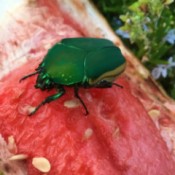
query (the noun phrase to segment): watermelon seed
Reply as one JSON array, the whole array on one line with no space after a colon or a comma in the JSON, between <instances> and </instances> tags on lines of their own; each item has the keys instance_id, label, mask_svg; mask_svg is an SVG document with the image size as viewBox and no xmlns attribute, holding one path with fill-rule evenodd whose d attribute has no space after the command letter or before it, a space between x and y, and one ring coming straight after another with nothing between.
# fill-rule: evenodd
<instances>
[{"instance_id":1,"label":"watermelon seed","mask_svg":"<svg viewBox=\"0 0 175 175\"><path fill-rule=\"evenodd\" d=\"M46 173L48 173L50 171L51 167L49 160L43 157L34 157L32 160L32 165L41 172Z\"/></svg>"},{"instance_id":2,"label":"watermelon seed","mask_svg":"<svg viewBox=\"0 0 175 175\"><path fill-rule=\"evenodd\" d=\"M12 156L8 159L11 160L24 160L28 158L29 157L25 154L17 154Z\"/></svg>"},{"instance_id":3,"label":"watermelon seed","mask_svg":"<svg viewBox=\"0 0 175 175\"><path fill-rule=\"evenodd\" d=\"M79 100L77 99L72 99L74 100L69 100L64 102L64 106L68 108L74 108L79 106L80 104Z\"/></svg>"},{"instance_id":4,"label":"watermelon seed","mask_svg":"<svg viewBox=\"0 0 175 175\"><path fill-rule=\"evenodd\" d=\"M34 111L35 109L36 108L32 106L27 104L23 104L22 106L19 106L18 111L20 114L24 115L28 114L27 115Z\"/></svg>"},{"instance_id":5,"label":"watermelon seed","mask_svg":"<svg viewBox=\"0 0 175 175\"><path fill-rule=\"evenodd\" d=\"M14 137L13 136L9 136L8 139L8 146L7 144L8 148L8 149L11 153L16 154L17 152L17 148Z\"/></svg>"},{"instance_id":6,"label":"watermelon seed","mask_svg":"<svg viewBox=\"0 0 175 175\"><path fill-rule=\"evenodd\" d=\"M85 140L89 139L92 135L93 133L93 129L91 128L87 128L84 133L83 138L83 140Z\"/></svg>"},{"instance_id":7,"label":"watermelon seed","mask_svg":"<svg viewBox=\"0 0 175 175\"><path fill-rule=\"evenodd\" d=\"M28 114L30 114L34 111L36 107L30 106L28 108Z\"/></svg>"},{"instance_id":8,"label":"watermelon seed","mask_svg":"<svg viewBox=\"0 0 175 175\"><path fill-rule=\"evenodd\" d=\"M152 119L157 118L160 116L160 111L155 109L153 109L148 112L149 115Z\"/></svg>"}]
</instances>

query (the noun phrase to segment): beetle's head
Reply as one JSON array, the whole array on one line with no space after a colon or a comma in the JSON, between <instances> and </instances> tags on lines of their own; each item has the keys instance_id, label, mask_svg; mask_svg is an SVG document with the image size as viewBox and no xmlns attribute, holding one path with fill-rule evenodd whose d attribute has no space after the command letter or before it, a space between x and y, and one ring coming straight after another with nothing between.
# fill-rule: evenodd
<instances>
[{"instance_id":1,"label":"beetle's head","mask_svg":"<svg viewBox=\"0 0 175 175\"><path fill-rule=\"evenodd\" d=\"M45 89L49 90L53 88L54 86L54 85L53 81L49 78L48 74L47 74L43 72L39 73L39 74L37 78L36 85L35 83L35 88L38 88L42 90L47 90Z\"/></svg>"}]
</instances>

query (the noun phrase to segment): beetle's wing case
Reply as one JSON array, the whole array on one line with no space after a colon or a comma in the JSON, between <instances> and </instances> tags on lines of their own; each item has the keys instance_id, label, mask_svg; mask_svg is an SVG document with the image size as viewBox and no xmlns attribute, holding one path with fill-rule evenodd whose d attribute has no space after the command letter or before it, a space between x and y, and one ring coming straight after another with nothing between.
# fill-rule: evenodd
<instances>
[{"instance_id":1,"label":"beetle's wing case","mask_svg":"<svg viewBox=\"0 0 175 175\"><path fill-rule=\"evenodd\" d=\"M60 42L68 46L79 48L87 52L94 51L104 47L114 46L114 45L110 40L99 38L68 38L64 39Z\"/></svg>"},{"instance_id":2,"label":"beetle's wing case","mask_svg":"<svg viewBox=\"0 0 175 175\"><path fill-rule=\"evenodd\" d=\"M121 53L120 49L114 46L108 46L110 47L105 47L90 53L88 55L86 58L85 64L85 68L86 76L90 79L88 80L90 85L96 84L98 82L105 79L106 80L113 81L116 77L117 75L121 74L124 70L126 61L125 60Z\"/></svg>"},{"instance_id":3,"label":"beetle's wing case","mask_svg":"<svg viewBox=\"0 0 175 175\"><path fill-rule=\"evenodd\" d=\"M67 85L76 84L74 83L82 82L82 81L84 77L84 68L85 52L82 50L77 48L73 48L66 45L61 44L63 43L59 43L57 44L56 44L50 49L48 53L45 57L43 61L43 63L45 67L46 72L53 81L58 84Z\"/></svg>"}]
</instances>

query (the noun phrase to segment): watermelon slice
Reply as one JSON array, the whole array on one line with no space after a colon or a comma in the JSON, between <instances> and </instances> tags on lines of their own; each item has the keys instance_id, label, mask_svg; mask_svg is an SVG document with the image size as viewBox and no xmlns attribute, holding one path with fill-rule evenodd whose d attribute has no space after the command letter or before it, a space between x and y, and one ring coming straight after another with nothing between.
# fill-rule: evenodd
<instances>
[{"instance_id":1,"label":"watermelon slice","mask_svg":"<svg viewBox=\"0 0 175 175\"><path fill-rule=\"evenodd\" d=\"M136 89L136 84L128 80L129 75L128 70L116 81L125 88L122 89L115 87L107 89L81 89L80 94L89 109L90 114L87 117L83 115L84 109L75 98L72 88L66 88L66 94L58 100L44 106L33 116L29 118L28 113L44 99L55 92L55 90L44 92L34 88L36 76L32 77L21 83L19 83L20 78L25 75L34 71L42 59L49 48L56 42L65 37L73 37L82 35L78 30L68 25L55 5L49 1L40 0L41 7L33 6L18 11L12 21L13 23L4 36L0 35L1 39L0 46L1 56L0 63L2 67L0 76L4 78L1 80L0 97L0 133L7 142L9 137L14 137L16 145L16 150L13 155L7 156L8 161L14 161L14 155L22 155L25 160L24 165L20 165L22 170L25 166L29 175L39 175L43 174L54 175L146 175L174 175L175 169L175 165L172 154L169 150L174 150L167 146L156 126L151 119L141 101L142 100L148 101L146 108L152 101L147 99L142 92L141 100L137 98L141 91L134 91L138 94L133 94L133 88ZM7 68L12 71L7 74ZM164 136L166 139L171 137Z\"/></svg>"},{"instance_id":2,"label":"watermelon slice","mask_svg":"<svg viewBox=\"0 0 175 175\"><path fill-rule=\"evenodd\" d=\"M19 79L24 75L36 68L41 60L34 60L27 63L4 78L1 83L0 96L0 133L7 139L8 136L13 135L17 144L18 154L24 154L28 156L27 161L28 171L29 175L37 175L41 173L32 165L32 160L37 157L44 157L50 162L51 168L48 174L52 175L67 174L104 175L108 174L113 175L121 174L134 175L144 175L149 174L153 175L162 174L173 174L175 172L175 168L173 160L169 153L167 148L155 126L143 107L140 103L130 92L130 86L124 76L120 78L116 82L123 85L123 89L115 87L107 89L81 89L80 94L87 105L90 112L89 116L84 116L82 106L77 103L71 88L66 88L66 94L58 100L44 106L31 118L27 115L38 103L46 97L54 93L54 90L50 92L44 92L34 88L36 77L33 77L19 84Z\"/></svg>"}]
</instances>

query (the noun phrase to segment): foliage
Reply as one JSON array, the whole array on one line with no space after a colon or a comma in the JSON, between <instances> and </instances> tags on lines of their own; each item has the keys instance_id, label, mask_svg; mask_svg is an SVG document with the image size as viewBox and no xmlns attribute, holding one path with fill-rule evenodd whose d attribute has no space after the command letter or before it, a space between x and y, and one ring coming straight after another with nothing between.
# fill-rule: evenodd
<instances>
[{"instance_id":1,"label":"foliage","mask_svg":"<svg viewBox=\"0 0 175 175\"><path fill-rule=\"evenodd\" d=\"M120 0L122 1L114 0L94 0L94 2L104 14L107 18L110 23L117 34L121 36L124 42L150 70L152 74L162 85L173 98L175 98L175 21L174 23L175 15L175 11L174 6L175 4L173 0Z\"/></svg>"},{"instance_id":2,"label":"foliage","mask_svg":"<svg viewBox=\"0 0 175 175\"><path fill-rule=\"evenodd\" d=\"M133 3L135 1L133 0L119 0L121 1L117 0L93 0L94 4L96 4L96 5L101 11L108 20L114 29L116 29L121 26L121 21L119 20L119 16L125 12L127 11L127 7Z\"/></svg>"}]
</instances>

